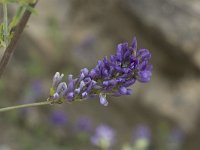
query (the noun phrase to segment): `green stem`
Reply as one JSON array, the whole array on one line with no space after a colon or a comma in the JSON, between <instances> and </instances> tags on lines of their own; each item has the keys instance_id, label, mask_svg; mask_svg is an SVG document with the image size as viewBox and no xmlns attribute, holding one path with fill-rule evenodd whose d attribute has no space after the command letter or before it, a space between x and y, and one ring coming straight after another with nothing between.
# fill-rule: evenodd
<instances>
[{"instance_id":1,"label":"green stem","mask_svg":"<svg viewBox=\"0 0 200 150\"><path fill-rule=\"evenodd\" d=\"M40 102L28 104L25 104L14 106L2 108L0 108L0 112L2 112L16 109L24 108L38 106L46 105L50 105L52 103L49 101L43 101L45 102Z\"/></svg>"},{"instance_id":2,"label":"green stem","mask_svg":"<svg viewBox=\"0 0 200 150\"><path fill-rule=\"evenodd\" d=\"M6 45L7 48L8 45L8 39L9 39L8 35L9 37L8 32L8 18L7 7L7 3L5 3L7 2L3 3L3 29L4 37L4 41Z\"/></svg>"}]
</instances>

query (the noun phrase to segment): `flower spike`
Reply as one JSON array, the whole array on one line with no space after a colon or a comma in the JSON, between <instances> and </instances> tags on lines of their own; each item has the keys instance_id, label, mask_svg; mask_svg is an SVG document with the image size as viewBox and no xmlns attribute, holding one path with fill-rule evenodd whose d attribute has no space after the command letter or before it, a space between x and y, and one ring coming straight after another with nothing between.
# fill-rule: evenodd
<instances>
[{"instance_id":1,"label":"flower spike","mask_svg":"<svg viewBox=\"0 0 200 150\"><path fill-rule=\"evenodd\" d=\"M128 88L132 85L137 81L144 83L150 81L152 74L152 66L149 62L151 58L151 54L148 50L144 48L137 50L137 42L136 37L134 37L130 47L127 42L119 44L118 45L116 50L116 54L109 57L105 57L103 60L99 60L97 64L93 69L89 70L87 68L81 69L80 74L77 78L73 78L73 75L68 75L68 83L61 81L64 75L57 72L54 77L52 87L50 91L50 100L55 101L59 101L59 99L65 100L68 102L72 102L78 100L86 100L92 97L99 96L100 102L102 105L107 106L108 102L105 95L119 96L126 95L130 95L132 92L132 90Z\"/></svg>"}]
</instances>

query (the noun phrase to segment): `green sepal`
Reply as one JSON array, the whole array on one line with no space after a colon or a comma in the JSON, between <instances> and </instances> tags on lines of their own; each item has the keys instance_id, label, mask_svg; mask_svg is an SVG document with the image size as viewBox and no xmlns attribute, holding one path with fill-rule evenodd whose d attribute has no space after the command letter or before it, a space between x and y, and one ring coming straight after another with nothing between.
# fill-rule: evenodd
<instances>
[{"instance_id":1,"label":"green sepal","mask_svg":"<svg viewBox=\"0 0 200 150\"><path fill-rule=\"evenodd\" d=\"M53 87L51 88L50 89L49 95L52 96L54 95L55 91Z\"/></svg>"},{"instance_id":2,"label":"green sepal","mask_svg":"<svg viewBox=\"0 0 200 150\"><path fill-rule=\"evenodd\" d=\"M57 102L58 104L62 104L65 100L64 98L60 98Z\"/></svg>"}]
</instances>

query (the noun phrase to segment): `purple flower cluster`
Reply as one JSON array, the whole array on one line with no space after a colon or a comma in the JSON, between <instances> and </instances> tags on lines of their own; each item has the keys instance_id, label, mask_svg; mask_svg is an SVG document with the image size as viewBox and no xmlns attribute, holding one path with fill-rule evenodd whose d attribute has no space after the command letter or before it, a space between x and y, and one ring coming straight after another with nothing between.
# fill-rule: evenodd
<instances>
[{"instance_id":1,"label":"purple flower cluster","mask_svg":"<svg viewBox=\"0 0 200 150\"><path fill-rule=\"evenodd\" d=\"M150 52L146 49L141 49L137 50L137 42L135 37L132 42L131 46L128 46L128 43L124 43L118 44L115 56L111 54L110 58L105 57L103 60L99 60L95 68L90 70L86 68L82 69L78 78L75 78L71 75L68 76L68 82L61 82L64 75L57 72L54 77L52 87L50 91L50 99L56 102L62 102L66 99L69 103L75 100L82 100L97 96L99 96L101 105L107 106L108 102L105 95L119 96L124 95L129 95L133 92L128 87L134 84L137 80L140 82L147 82L150 80L152 73L152 65L148 63L151 57Z\"/></svg>"}]
</instances>

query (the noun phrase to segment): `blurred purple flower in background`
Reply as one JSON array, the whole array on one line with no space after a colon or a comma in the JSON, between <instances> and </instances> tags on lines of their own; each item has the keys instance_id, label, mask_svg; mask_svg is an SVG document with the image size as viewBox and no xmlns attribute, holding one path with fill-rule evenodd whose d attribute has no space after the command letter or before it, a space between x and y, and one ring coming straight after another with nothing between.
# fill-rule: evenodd
<instances>
[{"instance_id":1,"label":"blurred purple flower in background","mask_svg":"<svg viewBox=\"0 0 200 150\"><path fill-rule=\"evenodd\" d=\"M20 103L32 103L34 102L43 95L43 89L42 85L43 85L41 81L42 80L37 79L33 79L35 80L32 80L30 84L29 84L27 88L25 88L26 90L25 89L25 94L23 96L22 100L20 100Z\"/></svg>"},{"instance_id":2,"label":"blurred purple flower in background","mask_svg":"<svg viewBox=\"0 0 200 150\"><path fill-rule=\"evenodd\" d=\"M55 111L51 112L50 117L50 121L53 125L58 126L65 126L67 123L68 119L67 115L64 111L60 110L53 110Z\"/></svg>"},{"instance_id":3,"label":"blurred purple flower in background","mask_svg":"<svg viewBox=\"0 0 200 150\"><path fill-rule=\"evenodd\" d=\"M169 137L168 141L169 139L168 149L173 150L179 150L183 149L181 147L184 141L185 136L182 130L178 129L179 128L174 128L173 130L172 128L171 134L170 132L168 139Z\"/></svg>"},{"instance_id":4,"label":"blurred purple flower in background","mask_svg":"<svg viewBox=\"0 0 200 150\"><path fill-rule=\"evenodd\" d=\"M78 55L80 59L88 58L92 59L90 58L93 57L94 52L93 54L92 51L95 47L96 42L97 40L95 36L90 35L90 36L85 37L84 40L83 40L77 45L76 46L74 50L76 55Z\"/></svg>"},{"instance_id":5,"label":"blurred purple flower in background","mask_svg":"<svg viewBox=\"0 0 200 150\"><path fill-rule=\"evenodd\" d=\"M134 149L138 150L136 149L141 150L147 150L150 144L151 136L151 132L150 128L146 125L141 125L137 126L135 129L134 127L133 134L133 149L136 150Z\"/></svg>"},{"instance_id":6,"label":"blurred purple flower in background","mask_svg":"<svg viewBox=\"0 0 200 150\"><path fill-rule=\"evenodd\" d=\"M178 129L179 128L174 128L171 132L171 138L175 141L179 143L183 141L185 137L185 136L182 130Z\"/></svg>"},{"instance_id":7,"label":"blurred purple flower in background","mask_svg":"<svg viewBox=\"0 0 200 150\"><path fill-rule=\"evenodd\" d=\"M36 97L40 97L41 96L43 92L43 88L42 85L43 85L40 80L36 79L37 80L33 80L31 84L31 90L35 96Z\"/></svg>"},{"instance_id":8,"label":"blurred purple flower in background","mask_svg":"<svg viewBox=\"0 0 200 150\"><path fill-rule=\"evenodd\" d=\"M93 145L101 147L103 149L107 149L113 145L115 141L115 130L114 132L113 128L110 127L106 125L101 124L103 125L100 125L96 128L95 133L91 138L91 142Z\"/></svg>"},{"instance_id":9,"label":"blurred purple flower in background","mask_svg":"<svg viewBox=\"0 0 200 150\"><path fill-rule=\"evenodd\" d=\"M141 49L137 50L137 42L135 37L130 47L127 43L118 44L115 56L111 54L110 58L105 57L103 60L99 60L95 68L91 69L90 71L86 68L82 69L78 78L73 78L73 74L68 76L68 83L64 82L61 82L64 75L57 72L54 77L52 87L50 91L50 99L54 102L61 102L61 103L65 100L69 102L76 100L82 100L90 98L95 96L99 96L101 105L107 106L108 102L105 95L119 96L124 95L129 95L133 92L128 87L134 84L137 80L140 82L147 82L151 79L152 71L152 65L148 63L151 57L150 52L146 49Z\"/></svg>"},{"instance_id":10,"label":"blurred purple flower in background","mask_svg":"<svg viewBox=\"0 0 200 150\"><path fill-rule=\"evenodd\" d=\"M92 128L92 123L90 119L87 117L86 116L82 117L78 118L78 119L76 123L76 128L79 132L80 131L90 132Z\"/></svg>"},{"instance_id":11,"label":"blurred purple flower in background","mask_svg":"<svg viewBox=\"0 0 200 150\"><path fill-rule=\"evenodd\" d=\"M37 79L33 79L27 86L25 89L24 94L22 96L21 100L19 100L19 103L24 104L29 103L33 103L37 101L43 94L43 85L41 80ZM30 109L24 108L20 110L21 112L21 114L23 117L24 118L29 116L33 109Z\"/></svg>"},{"instance_id":12,"label":"blurred purple flower in background","mask_svg":"<svg viewBox=\"0 0 200 150\"><path fill-rule=\"evenodd\" d=\"M133 129L133 139L146 139L150 140L151 136L151 131L149 127L145 125L141 125L137 126L137 127Z\"/></svg>"}]
</instances>

